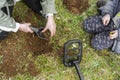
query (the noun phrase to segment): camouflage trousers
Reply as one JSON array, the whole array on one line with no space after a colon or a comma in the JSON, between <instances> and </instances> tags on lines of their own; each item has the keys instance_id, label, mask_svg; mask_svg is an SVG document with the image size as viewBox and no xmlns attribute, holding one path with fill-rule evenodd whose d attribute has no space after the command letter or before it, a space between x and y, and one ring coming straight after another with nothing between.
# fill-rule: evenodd
<instances>
[{"instance_id":1,"label":"camouflage trousers","mask_svg":"<svg viewBox=\"0 0 120 80\"><path fill-rule=\"evenodd\" d=\"M114 40L115 39L110 39L109 34L111 33L109 32L117 29L113 27L115 26L113 26L114 24L111 20L110 23L106 26L103 25L102 21L102 17L100 16L96 16L98 15L94 16L88 18L84 20L83 25L84 30L87 32L96 35L92 38L91 43L92 47L95 49L99 50L106 49L112 47Z\"/></svg>"}]
</instances>

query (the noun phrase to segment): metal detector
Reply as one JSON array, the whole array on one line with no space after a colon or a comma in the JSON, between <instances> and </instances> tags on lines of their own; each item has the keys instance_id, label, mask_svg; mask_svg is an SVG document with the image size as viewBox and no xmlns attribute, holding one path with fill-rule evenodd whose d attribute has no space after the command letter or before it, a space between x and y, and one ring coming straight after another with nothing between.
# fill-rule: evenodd
<instances>
[{"instance_id":1,"label":"metal detector","mask_svg":"<svg viewBox=\"0 0 120 80\"><path fill-rule=\"evenodd\" d=\"M79 63L81 62L82 58L82 44L80 40L76 39L72 40L70 40L64 44L63 50L64 54L63 57L63 61L64 65L68 67L72 67L75 66L77 72L80 80L84 80L82 73L80 71Z\"/></svg>"},{"instance_id":2,"label":"metal detector","mask_svg":"<svg viewBox=\"0 0 120 80\"><path fill-rule=\"evenodd\" d=\"M47 40L47 39L43 33L42 34L42 30L45 29L43 27L37 28L30 26L31 30L40 38L46 40Z\"/></svg>"}]
</instances>

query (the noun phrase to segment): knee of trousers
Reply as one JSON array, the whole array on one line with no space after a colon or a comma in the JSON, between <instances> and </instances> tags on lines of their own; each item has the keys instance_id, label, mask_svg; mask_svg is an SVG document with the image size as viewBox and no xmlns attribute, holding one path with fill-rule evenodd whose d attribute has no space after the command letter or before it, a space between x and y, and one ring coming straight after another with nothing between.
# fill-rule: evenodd
<instances>
[{"instance_id":1,"label":"knee of trousers","mask_svg":"<svg viewBox=\"0 0 120 80\"><path fill-rule=\"evenodd\" d=\"M103 26L103 23L102 25L101 18L98 16L92 16L92 17L85 19L83 23L83 28L86 32L91 33L97 33L102 32L103 28L102 30Z\"/></svg>"},{"instance_id":2,"label":"knee of trousers","mask_svg":"<svg viewBox=\"0 0 120 80\"><path fill-rule=\"evenodd\" d=\"M110 39L108 35L108 33L107 35L104 31L103 33L96 34L92 39L91 41L91 45L94 49L99 50L107 49L111 47L113 44L113 39Z\"/></svg>"}]
</instances>

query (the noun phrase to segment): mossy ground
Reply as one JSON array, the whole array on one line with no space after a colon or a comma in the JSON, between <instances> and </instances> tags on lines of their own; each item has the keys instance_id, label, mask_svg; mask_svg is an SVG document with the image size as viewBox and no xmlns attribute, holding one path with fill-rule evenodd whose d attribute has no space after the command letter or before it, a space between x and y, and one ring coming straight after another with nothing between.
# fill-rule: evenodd
<instances>
[{"instance_id":1,"label":"mossy ground","mask_svg":"<svg viewBox=\"0 0 120 80\"><path fill-rule=\"evenodd\" d=\"M80 14L74 14L67 10L67 9L63 4L62 0L55 0L56 8L58 13L55 17L55 19L57 27L57 31L55 36L48 41L45 41L40 39L34 35L32 34L28 34L20 32L14 33L10 33L8 37L3 41L1 41L0 46L0 80L9 80L7 79L16 80L79 80L77 74L75 70L75 68L69 68L64 66L62 61L63 59L63 44L67 41L73 39L80 39L83 45L83 55L82 60L80 64L80 68L85 80L120 80L120 55L114 54L112 53L108 50L97 51L90 47L90 40L91 36L82 29L82 24L83 20L87 18L88 16L95 15L96 13L96 4L95 6L96 1L94 0L88 0L89 2L87 3L92 4L85 11ZM14 9L13 14L14 18L18 21L21 22L25 21L26 22L30 22L34 25L39 27L40 26L45 26L45 20L41 17L40 17L29 9L26 5L21 2L17 3Z\"/></svg>"}]
</instances>

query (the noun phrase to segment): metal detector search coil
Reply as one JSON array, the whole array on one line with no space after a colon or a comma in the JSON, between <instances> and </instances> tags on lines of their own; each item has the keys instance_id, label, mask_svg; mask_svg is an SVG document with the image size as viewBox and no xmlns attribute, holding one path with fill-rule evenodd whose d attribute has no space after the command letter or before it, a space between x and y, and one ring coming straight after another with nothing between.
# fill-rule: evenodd
<instances>
[{"instance_id":1,"label":"metal detector search coil","mask_svg":"<svg viewBox=\"0 0 120 80\"><path fill-rule=\"evenodd\" d=\"M73 67L74 65L76 69L80 80L84 80L82 73L80 72L79 63L81 62L82 58L82 44L80 40L78 39L72 39L74 40L70 40L65 43L63 49L63 53L64 53L63 57L63 61L64 65L68 67Z\"/></svg>"},{"instance_id":2,"label":"metal detector search coil","mask_svg":"<svg viewBox=\"0 0 120 80\"><path fill-rule=\"evenodd\" d=\"M73 61L79 63L81 62L82 56L82 44L80 40L76 39L75 40L71 40L65 43L64 46L64 50L63 48L64 52L64 57L63 61L65 66L71 67L75 65L72 63ZM76 52L78 53L75 53Z\"/></svg>"}]
</instances>

